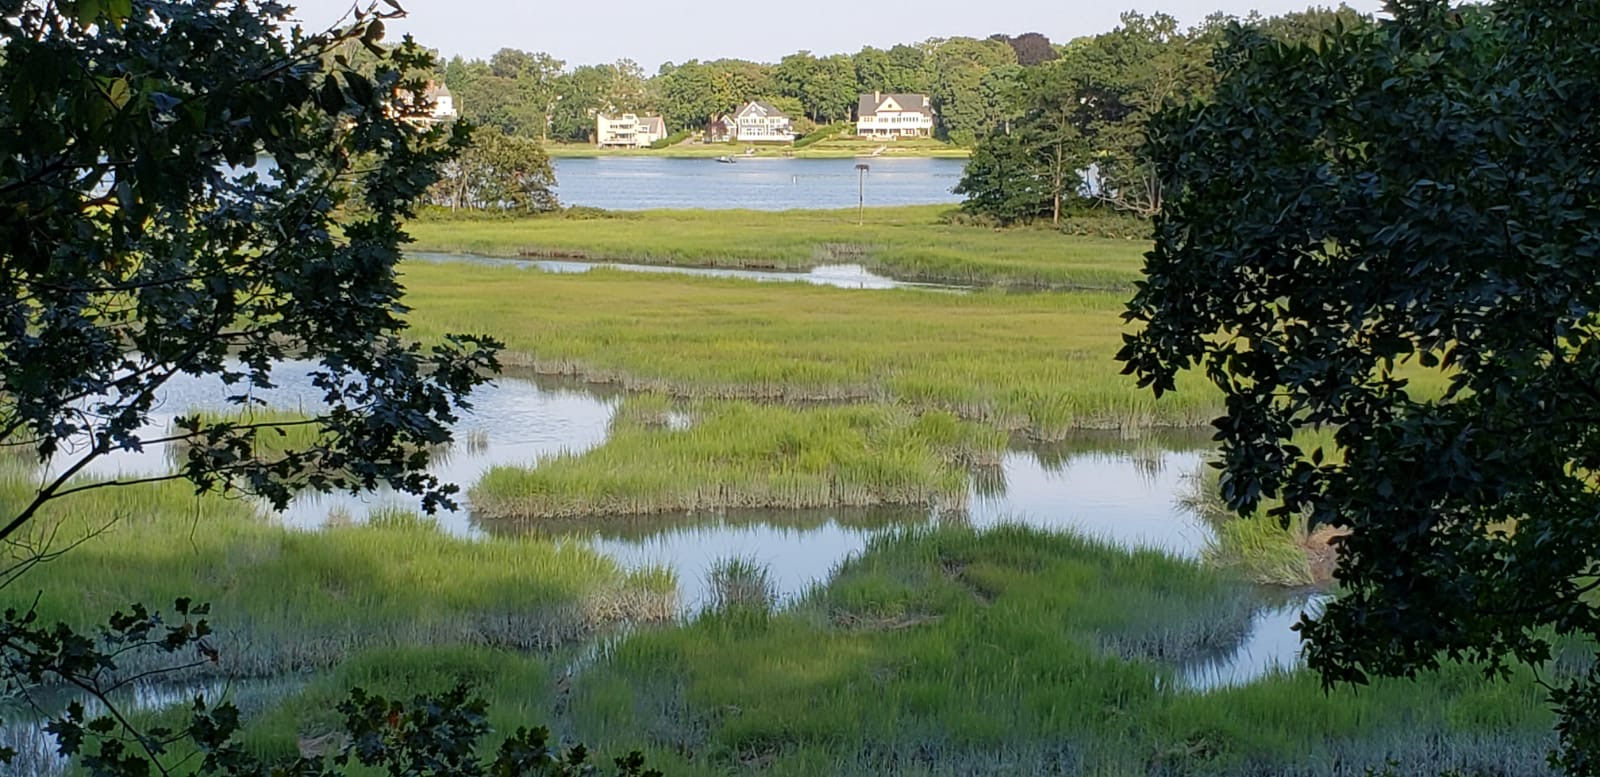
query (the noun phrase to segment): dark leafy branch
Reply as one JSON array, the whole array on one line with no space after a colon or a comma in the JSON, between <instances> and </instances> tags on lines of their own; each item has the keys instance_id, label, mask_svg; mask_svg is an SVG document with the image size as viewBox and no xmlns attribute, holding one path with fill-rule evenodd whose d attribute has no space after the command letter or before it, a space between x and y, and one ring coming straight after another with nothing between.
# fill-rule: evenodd
<instances>
[{"instance_id":1,"label":"dark leafy branch","mask_svg":"<svg viewBox=\"0 0 1600 777\"><path fill-rule=\"evenodd\" d=\"M1219 82L1209 99L1165 111L1151 122L1147 150L1166 194L1153 248L1126 319L1139 326L1118 357L1157 396L1176 389L1178 372L1197 369L1226 395L1227 415L1215 421L1223 453L1222 495L1240 511L1276 496L1284 516L1306 513L1314 523L1349 529L1339 546L1342 596L1303 627L1309 663L1331 684L1428 671L1447 661L1477 661L1492 675L1547 661L1557 639L1591 644L1600 633L1594 574L1600 554L1600 433L1595 422L1600 370L1600 49L1600 4L1510 0L1459 9L1435 0L1390 3L1393 19L1374 26L1336 27L1314 41L1290 46L1248 29L1232 29L1215 56ZM1555 678L1562 766L1574 774L1600 774L1600 674ZM1302 450L1297 434L1331 428L1337 456Z\"/></svg>"}]
</instances>

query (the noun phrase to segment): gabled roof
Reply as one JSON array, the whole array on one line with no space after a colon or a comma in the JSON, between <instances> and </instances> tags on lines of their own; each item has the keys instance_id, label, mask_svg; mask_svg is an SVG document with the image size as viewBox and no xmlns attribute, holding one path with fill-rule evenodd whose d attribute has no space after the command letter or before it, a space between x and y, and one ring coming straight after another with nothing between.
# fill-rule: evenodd
<instances>
[{"instance_id":1,"label":"gabled roof","mask_svg":"<svg viewBox=\"0 0 1600 777\"><path fill-rule=\"evenodd\" d=\"M751 112L752 108L758 109L765 116L771 117L790 118L770 102L758 100L754 100L747 103L737 114L737 118L744 118Z\"/></svg>"},{"instance_id":2,"label":"gabled roof","mask_svg":"<svg viewBox=\"0 0 1600 777\"><path fill-rule=\"evenodd\" d=\"M892 99L905 112L920 112L932 116L932 111L926 95L905 93L869 93L860 95L858 103L858 117L875 115L884 102Z\"/></svg>"},{"instance_id":3,"label":"gabled roof","mask_svg":"<svg viewBox=\"0 0 1600 777\"><path fill-rule=\"evenodd\" d=\"M440 97L450 97L451 93L447 86L442 82L434 81L430 81L427 86L425 93L429 99L436 99Z\"/></svg>"}]
</instances>

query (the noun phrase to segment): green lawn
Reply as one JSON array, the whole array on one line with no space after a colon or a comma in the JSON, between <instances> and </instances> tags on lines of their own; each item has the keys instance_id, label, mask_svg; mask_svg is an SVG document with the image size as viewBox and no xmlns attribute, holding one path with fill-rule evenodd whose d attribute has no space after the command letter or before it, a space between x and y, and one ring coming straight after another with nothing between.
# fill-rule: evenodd
<instances>
[{"instance_id":1,"label":"green lawn","mask_svg":"<svg viewBox=\"0 0 1600 777\"><path fill-rule=\"evenodd\" d=\"M972 149L930 139L914 139L889 142L836 136L798 149L788 144L716 143L683 142L661 149L637 149L601 148L589 143L546 143L545 150L550 156L560 158L587 157L602 157L711 158L721 156L744 157L753 149L756 157L841 158L872 155L881 148L880 156L958 158L969 157Z\"/></svg>"}]
</instances>

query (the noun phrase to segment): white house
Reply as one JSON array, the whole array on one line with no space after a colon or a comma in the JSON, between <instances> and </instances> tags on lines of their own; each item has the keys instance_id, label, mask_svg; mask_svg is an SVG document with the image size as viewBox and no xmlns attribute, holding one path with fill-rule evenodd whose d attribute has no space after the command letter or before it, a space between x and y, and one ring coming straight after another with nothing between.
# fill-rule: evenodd
<instances>
[{"instance_id":1,"label":"white house","mask_svg":"<svg viewBox=\"0 0 1600 777\"><path fill-rule=\"evenodd\" d=\"M934 124L934 115L927 96L920 94L887 94L876 91L870 94L861 94L858 103L857 136L887 139L909 137L931 137Z\"/></svg>"},{"instance_id":2,"label":"white house","mask_svg":"<svg viewBox=\"0 0 1600 777\"><path fill-rule=\"evenodd\" d=\"M431 106L430 118L434 121L451 121L457 118L458 112L454 104L453 97L449 89L443 83L430 81L425 92L427 99Z\"/></svg>"},{"instance_id":3,"label":"white house","mask_svg":"<svg viewBox=\"0 0 1600 777\"><path fill-rule=\"evenodd\" d=\"M660 116L640 116L630 113L625 113L613 118L601 113L596 116L596 142L599 147L644 148L658 140L664 139L667 135L664 119Z\"/></svg>"},{"instance_id":4,"label":"white house","mask_svg":"<svg viewBox=\"0 0 1600 777\"><path fill-rule=\"evenodd\" d=\"M749 101L734 117L736 140L744 142L792 142L795 138L790 118L770 103L763 101Z\"/></svg>"}]
</instances>

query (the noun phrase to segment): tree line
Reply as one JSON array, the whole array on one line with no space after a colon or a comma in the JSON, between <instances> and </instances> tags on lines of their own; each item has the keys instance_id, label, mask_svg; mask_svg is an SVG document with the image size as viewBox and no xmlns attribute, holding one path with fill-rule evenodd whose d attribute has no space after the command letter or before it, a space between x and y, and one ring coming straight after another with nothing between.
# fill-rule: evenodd
<instances>
[{"instance_id":1,"label":"tree line","mask_svg":"<svg viewBox=\"0 0 1600 777\"><path fill-rule=\"evenodd\" d=\"M997 34L985 39L959 37L896 45L886 49L866 47L854 54L817 55L809 51L794 52L771 64L732 59L664 63L653 76L632 60L570 67L546 53L504 48L485 60L454 57L444 64L439 75L469 120L514 136L572 142L593 141L595 114L628 112L660 114L671 131L702 128L715 115L732 112L751 99L767 100L794 118L803 134L820 125L852 119L859 94L877 91L927 94L941 121L941 136L958 143L971 144L1004 114L1006 88L1024 69L1056 59L1062 50L1039 32L1014 36Z\"/></svg>"},{"instance_id":2,"label":"tree line","mask_svg":"<svg viewBox=\"0 0 1600 777\"><path fill-rule=\"evenodd\" d=\"M1214 15L1187 29L1169 15L1125 13L1118 27L1104 34L1076 39L1057 49L1058 56L1035 66L987 73L996 102L977 120L977 144L957 192L966 195L963 210L1008 224L1046 218L1057 224L1067 212L1094 205L1148 219L1162 208L1161 183L1141 154L1147 124L1158 111L1209 97L1218 79L1213 57L1228 28L1241 23L1281 42L1308 42L1338 25L1350 30L1374 23L1345 5L1335 9L1315 8L1274 17Z\"/></svg>"}]
</instances>

